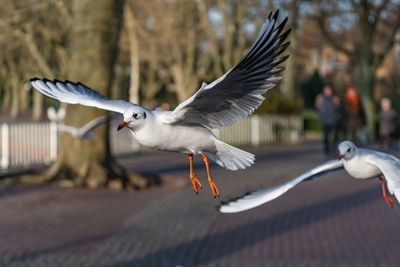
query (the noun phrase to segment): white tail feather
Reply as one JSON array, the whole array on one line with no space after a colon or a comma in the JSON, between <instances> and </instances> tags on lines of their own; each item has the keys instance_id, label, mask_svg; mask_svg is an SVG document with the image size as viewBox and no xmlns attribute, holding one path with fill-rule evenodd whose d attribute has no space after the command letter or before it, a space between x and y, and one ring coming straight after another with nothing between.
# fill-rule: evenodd
<instances>
[{"instance_id":1,"label":"white tail feather","mask_svg":"<svg viewBox=\"0 0 400 267\"><path fill-rule=\"evenodd\" d=\"M237 148L229 145L220 141L216 142L217 153L215 154L205 153L210 159L218 164L222 167L229 170L233 170L244 169L254 164L255 156L252 154Z\"/></svg>"}]
</instances>

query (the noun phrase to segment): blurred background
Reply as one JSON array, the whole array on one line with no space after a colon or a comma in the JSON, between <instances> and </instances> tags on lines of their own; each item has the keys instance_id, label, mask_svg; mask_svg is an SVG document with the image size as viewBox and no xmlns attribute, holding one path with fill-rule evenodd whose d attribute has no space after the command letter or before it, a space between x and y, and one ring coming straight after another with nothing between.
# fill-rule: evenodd
<instances>
[{"instance_id":1,"label":"blurred background","mask_svg":"<svg viewBox=\"0 0 400 267\"><path fill-rule=\"evenodd\" d=\"M214 167L218 185L218 174L225 197L234 196L259 187L280 183L325 160L336 157L336 143L340 140L349 139L360 145L397 153L400 133L398 113L400 106L400 2L396 0L302 1L245 0L241 1L175 0L64 0L0 0L0 185L0 213L9 215L0 222L0 231L13 241L1 241L0 250L5 265L29 262L39 265L46 260L52 266L67 262L125 266L232 265L270 263L273 267L277 263L350 263L377 262L400 263L400 258L390 252L400 248L398 243L393 243L387 254L367 254L367 249L379 249L378 242L387 242L391 235L381 235L377 241L371 237L366 250L358 243L344 242L341 249L329 246L342 241L333 239L304 251L301 244L323 237L303 229L299 244L289 241L295 236L280 234L297 230L296 219L283 203L275 208L278 217L289 223L282 227L276 218L262 219L255 223L255 232L248 231L246 220L259 219L260 209L241 221L242 226L232 225L225 231L212 207L217 204L204 189L196 200L190 189L186 156L151 152L137 144L128 130L117 132L116 128L121 118L93 108L62 104L44 96L31 87L29 80L34 77L80 82L110 98L128 100L150 109L173 110L179 103L192 95L203 82L210 83L232 68L254 41L262 24L270 12L279 9L281 22L287 15L291 43L286 53L290 55L281 81L265 95L266 99L254 115L229 128L212 131L224 141L248 149L260 159L251 171L234 173ZM393 224L400 216L398 208L380 210L385 205L369 187L373 182L365 183L363 189L345 182L343 190L334 191L328 200L312 199L311 211L289 197L284 200L291 205L300 205L293 214L315 217L316 221L301 221L302 228L311 223L320 223L323 234L340 226L323 221L331 216L349 218L347 200L366 213L372 208L389 218L387 224L397 235L400 228ZM179 232L175 221L190 217L194 213L198 213L188 223L209 219L203 226L198 226L198 235L186 235L187 240L171 238ZM251 236L264 231L264 222L275 226L253 242L261 244L270 237L284 252L274 252L265 244L252 250ZM236 227L245 233L234 241L247 239L243 244L218 250L218 240L234 236ZM143 243L132 241L147 237L165 241L163 245L150 245L140 253L132 252ZM107 118L89 135L80 135L77 130L98 118ZM170 225L166 219L164 232L152 225L161 214L171 218ZM358 238L375 227L377 222L356 229ZM103 254L116 241L125 249ZM203 245L211 242L219 253L207 251ZM352 223L359 225L372 219L356 217ZM314 189L319 192L329 185L318 182ZM73 225L82 227L67 234L62 232ZM149 207L161 201L163 209ZM298 193L308 201L312 194ZM145 233L132 231L142 226ZM100 254L108 259L99 264ZM128 230L135 234L125 240ZM35 248L34 244L42 238L42 244ZM178 201L185 197L194 201ZM347 255L354 248L354 257ZM199 163L195 167L202 170L203 166ZM331 100L332 106L323 105ZM89 213L85 207L94 208Z\"/></svg>"}]
</instances>

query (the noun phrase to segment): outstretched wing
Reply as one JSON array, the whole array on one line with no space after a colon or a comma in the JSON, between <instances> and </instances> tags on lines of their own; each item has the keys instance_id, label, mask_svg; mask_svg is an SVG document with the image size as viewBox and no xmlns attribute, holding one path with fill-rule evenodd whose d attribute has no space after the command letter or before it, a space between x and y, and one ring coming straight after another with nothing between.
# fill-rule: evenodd
<instances>
[{"instance_id":1,"label":"outstretched wing","mask_svg":"<svg viewBox=\"0 0 400 267\"><path fill-rule=\"evenodd\" d=\"M166 123L199 123L214 128L220 128L233 125L236 121L249 115L260 106L264 99L262 95L274 86L277 81L281 79L278 74L286 68L277 66L289 57L281 55L290 43L285 41L290 31L282 32L287 22L287 18L278 26L276 26L278 12L277 10L273 16L269 15L267 20L263 25L257 39L235 67L209 85L203 83L202 87L192 96L183 102L163 120Z\"/></svg>"},{"instance_id":2,"label":"outstretched wing","mask_svg":"<svg viewBox=\"0 0 400 267\"><path fill-rule=\"evenodd\" d=\"M302 182L307 180L311 180L324 175L338 171L344 170L342 161L337 160L331 160L320 165L306 172L284 184L273 187L263 189L252 192L247 194L242 197L237 198L222 204L218 207L220 212L225 213L233 213L247 210L258 206L277 198L298 184Z\"/></svg>"},{"instance_id":3,"label":"outstretched wing","mask_svg":"<svg viewBox=\"0 0 400 267\"><path fill-rule=\"evenodd\" d=\"M380 169L384 176L387 182L387 186L389 191L393 196L393 193L400 204L400 160L392 155L384 153L373 151L375 152L367 157L367 162L374 165Z\"/></svg>"},{"instance_id":4,"label":"outstretched wing","mask_svg":"<svg viewBox=\"0 0 400 267\"><path fill-rule=\"evenodd\" d=\"M110 121L111 117L112 116L106 115L105 116L101 116L94 119L86 124L81 128L79 130L80 135L83 137L85 137L92 131L103 124L104 124L109 121Z\"/></svg>"},{"instance_id":5,"label":"outstretched wing","mask_svg":"<svg viewBox=\"0 0 400 267\"><path fill-rule=\"evenodd\" d=\"M58 124L58 131L67 132L71 133L72 136L76 137L77 131L78 133L78 128L71 126L63 124Z\"/></svg>"},{"instance_id":6,"label":"outstretched wing","mask_svg":"<svg viewBox=\"0 0 400 267\"><path fill-rule=\"evenodd\" d=\"M72 104L80 104L86 106L90 106L115 112L122 113L131 106L135 104L121 100L111 100L105 97L99 93L91 89L80 83L75 83L68 81L62 82L58 80L51 81L46 79L33 78L31 81L32 86L40 92L45 95L49 97L60 101L61 102Z\"/></svg>"}]
</instances>

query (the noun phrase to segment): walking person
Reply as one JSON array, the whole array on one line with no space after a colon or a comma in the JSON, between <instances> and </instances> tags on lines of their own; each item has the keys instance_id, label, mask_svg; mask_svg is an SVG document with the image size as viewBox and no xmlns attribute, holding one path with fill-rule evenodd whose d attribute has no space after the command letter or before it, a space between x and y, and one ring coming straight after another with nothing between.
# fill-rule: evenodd
<instances>
[{"instance_id":1,"label":"walking person","mask_svg":"<svg viewBox=\"0 0 400 267\"><path fill-rule=\"evenodd\" d=\"M346 131L346 139L352 140L354 143L359 144L361 137L361 129L365 124L365 116L361 105L359 96L354 86L353 85L349 85L346 90L344 96L344 107L346 119L345 125Z\"/></svg>"},{"instance_id":2,"label":"walking person","mask_svg":"<svg viewBox=\"0 0 400 267\"><path fill-rule=\"evenodd\" d=\"M394 137L397 124L398 114L392 107L391 100L388 98L382 98L380 104L381 102L381 109L379 115L379 127L380 141L381 145L384 149L388 149L392 138Z\"/></svg>"},{"instance_id":3,"label":"walking person","mask_svg":"<svg viewBox=\"0 0 400 267\"><path fill-rule=\"evenodd\" d=\"M335 148L338 142L338 127L340 120L340 98L333 93L333 89L330 85L326 85L323 89L323 92L316 97L315 106L318 111L321 124L322 124L324 136L324 152L326 156L334 155L335 151Z\"/></svg>"}]
</instances>

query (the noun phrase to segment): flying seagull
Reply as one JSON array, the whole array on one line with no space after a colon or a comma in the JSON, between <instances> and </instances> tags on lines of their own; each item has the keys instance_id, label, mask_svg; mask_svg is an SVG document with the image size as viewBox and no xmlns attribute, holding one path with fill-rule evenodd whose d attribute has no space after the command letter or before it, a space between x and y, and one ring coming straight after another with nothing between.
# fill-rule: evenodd
<instances>
[{"instance_id":1,"label":"flying seagull","mask_svg":"<svg viewBox=\"0 0 400 267\"><path fill-rule=\"evenodd\" d=\"M255 191L244 196L225 203L218 207L221 212L226 213L233 213L247 210L259 206L280 196L298 184L305 181L310 180L336 172L344 170L353 177L357 179L362 179L379 178L382 185L383 196L388 205L392 207L393 203L392 199L387 195L385 187L385 178L389 192L396 197L400 204L400 160L392 155L372 150L357 148L351 141L344 141L339 144L338 148L340 153L339 159L326 162L304 173L290 181L281 185L276 186Z\"/></svg>"},{"instance_id":2,"label":"flying seagull","mask_svg":"<svg viewBox=\"0 0 400 267\"><path fill-rule=\"evenodd\" d=\"M73 137L80 139L91 139L95 137L92 131L101 125L107 122L111 119L111 116L105 115L106 116L101 116L94 119L86 124L80 128L68 125L62 124L57 124L57 131L69 132ZM50 107L47 111L47 114L50 121L55 122L59 122L65 118L65 108L60 108L57 112L54 107Z\"/></svg>"},{"instance_id":3,"label":"flying seagull","mask_svg":"<svg viewBox=\"0 0 400 267\"><path fill-rule=\"evenodd\" d=\"M206 165L208 180L214 196L219 196L219 191L211 176L209 166L209 159L215 162L220 166L229 170L243 169L252 165L255 159L254 155L220 141L208 128L221 128L231 126L240 119L249 116L264 100L263 94L273 87L281 78L278 74L286 68L279 65L289 57L281 55L290 43L285 41L291 29L283 31L288 19L286 17L279 25L277 21L279 12L277 10L272 16L271 12L262 27L256 40L237 64L229 71L210 84L203 83L200 89L193 95L178 105L174 111L152 111L132 103L121 100L111 100L80 83L65 81L41 79L35 78L31 79L32 86L45 95L66 103L91 106L123 114L123 120L119 125L118 130L126 127L130 129L139 143L151 149L183 153L188 155L190 163L190 178L196 193L202 186L193 171L193 155L201 154Z\"/></svg>"},{"instance_id":4,"label":"flying seagull","mask_svg":"<svg viewBox=\"0 0 400 267\"><path fill-rule=\"evenodd\" d=\"M58 130L71 133L72 136L79 139L90 139L94 138L94 133L92 133L92 131L103 124L104 124L110 120L110 116L108 115L104 115L106 116L101 116L94 119L89 122L82 127L80 128L74 127L69 125L61 124L58 125Z\"/></svg>"},{"instance_id":5,"label":"flying seagull","mask_svg":"<svg viewBox=\"0 0 400 267\"><path fill-rule=\"evenodd\" d=\"M58 122L62 121L65 117L66 112L65 108L61 107L56 111L57 110L53 107L49 107L47 110L47 115L49 120L53 122Z\"/></svg>"}]
</instances>

